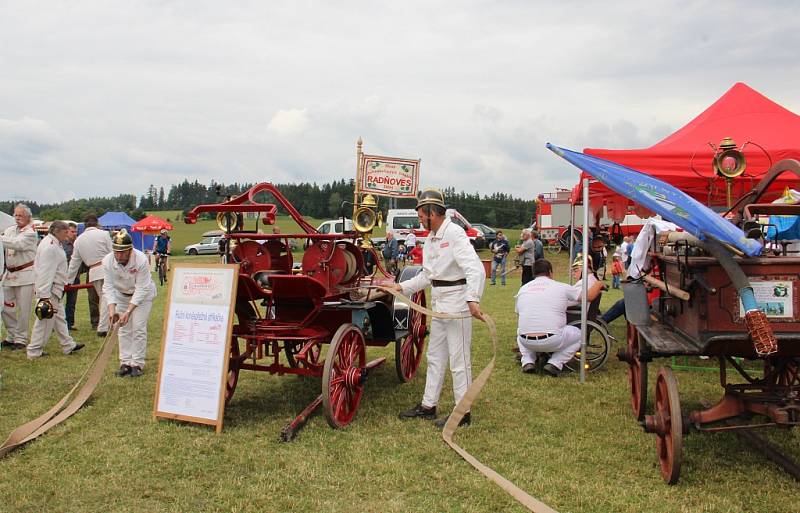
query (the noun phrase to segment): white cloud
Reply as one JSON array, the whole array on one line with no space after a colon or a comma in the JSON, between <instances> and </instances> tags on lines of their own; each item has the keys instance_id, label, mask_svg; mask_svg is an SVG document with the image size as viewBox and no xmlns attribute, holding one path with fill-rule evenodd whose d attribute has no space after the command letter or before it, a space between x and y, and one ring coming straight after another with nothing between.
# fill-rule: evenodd
<instances>
[{"instance_id":1,"label":"white cloud","mask_svg":"<svg viewBox=\"0 0 800 513\"><path fill-rule=\"evenodd\" d=\"M289 137L299 135L305 132L309 125L309 120L306 108L302 109L296 109L278 110L270 121L267 128L271 132L283 137Z\"/></svg>"},{"instance_id":2,"label":"white cloud","mask_svg":"<svg viewBox=\"0 0 800 513\"><path fill-rule=\"evenodd\" d=\"M11 70L0 78L0 172L14 184L0 189L0 197L21 196L40 201L59 195L94 196L144 192L150 183L167 186L185 178L202 181L325 181L354 177L356 139L363 136L365 152L422 159L422 185L455 185L468 191L504 192L527 198L556 186L573 186L578 172L543 148L548 141L567 147L648 147L695 116L738 81L743 81L792 110L800 110L794 85L800 69L796 55L800 34L793 26L793 3L767 2L754 9L746 2L729 2L724 10L712 3L632 2L458 2L406 2L380 5L351 2L246 1L224 4L209 1L123 2L89 0L78 3L10 3L0 18L0 69ZM742 12L747 12L747 33L729 29L740 25Z\"/></svg>"}]
</instances>

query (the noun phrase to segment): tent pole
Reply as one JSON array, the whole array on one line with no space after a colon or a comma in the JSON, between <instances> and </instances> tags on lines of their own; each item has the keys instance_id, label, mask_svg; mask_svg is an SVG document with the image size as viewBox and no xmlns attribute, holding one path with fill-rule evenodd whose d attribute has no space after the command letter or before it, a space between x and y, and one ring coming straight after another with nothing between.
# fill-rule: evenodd
<instances>
[{"instance_id":1,"label":"tent pole","mask_svg":"<svg viewBox=\"0 0 800 513\"><path fill-rule=\"evenodd\" d=\"M573 256L574 246L574 235L575 213L575 204L571 203L569 235L569 245L568 262L568 266L571 266ZM573 278L572 276L571 267L568 267L569 283L571 286L573 283Z\"/></svg>"},{"instance_id":2,"label":"tent pole","mask_svg":"<svg viewBox=\"0 0 800 513\"><path fill-rule=\"evenodd\" d=\"M583 248L582 255L582 279L581 310L581 333L580 380L581 384L585 382L585 375L586 351L588 332L587 334L588 292L588 252L589 244L588 240L589 216L589 179L583 179L583 231L582 244Z\"/></svg>"}]
</instances>

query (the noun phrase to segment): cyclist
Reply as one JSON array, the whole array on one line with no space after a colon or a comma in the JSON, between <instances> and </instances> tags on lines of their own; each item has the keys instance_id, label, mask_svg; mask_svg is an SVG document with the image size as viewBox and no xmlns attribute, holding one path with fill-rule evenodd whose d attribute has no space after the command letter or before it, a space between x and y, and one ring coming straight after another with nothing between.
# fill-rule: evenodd
<instances>
[{"instance_id":1,"label":"cyclist","mask_svg":"<svg viewBox=\"0 0 800 513\"><path fill-rule=\"evenodd\" d=\"M169 270L168 262L169 263L168 257L171 250L171 240L166 229L162 229L154 242L153 252L156 256L156 262L157 266L160 258L164 260L165 270Z\"/></svg>"}]
</instances>

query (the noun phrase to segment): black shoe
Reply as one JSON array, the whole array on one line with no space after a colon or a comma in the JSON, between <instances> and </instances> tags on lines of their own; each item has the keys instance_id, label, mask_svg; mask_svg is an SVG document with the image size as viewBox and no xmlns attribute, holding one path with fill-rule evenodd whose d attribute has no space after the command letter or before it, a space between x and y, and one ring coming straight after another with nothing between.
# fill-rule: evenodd
<instances>
[{"instance_id":1,"label":"black shoe","mask_svg":"<svg viewBox=\"0 0 800 513\"><path fill-rule=\"evenodd\" d=\"M543 369L543 373L552 377L559 377L561 373L561 372L558 368L551 364L548 363L544 365Z\"/></svg>"},{"instance_id":2,"label":"black shoe","mask_svg":"<svg viewBox=\"0 0 800 513\"><path fill-rule=\"evenodd\" d=\"M118 377L122 377L126 376L130 374L132 370L131 366L129 366L124 364L120 366L119 370L114 373Z\"/></svg>"},{"instance_id":3,"label":"black shoe","mask_svg":"<svg viewBox=\"0 0 800 513\"><path fill-rule=\"evenodd\" d=\"M467 412L464 416L459 423L457 427L469 426L471 423L471 413ZM449 418L449 417L444 417L435 421L435 426L439 429L443 429L445 425Z\"/></svg>"},{"instance_id":4,"label":"black shoe","mask_svg":"<svg viewBox=\"0 0 800 513\"><path fill-rule=\"evenodd\" d=\"M40 358L47 357L49 356L49 353L45 352L42 352L40 356L34 357L28 356L27 358L29 361L36 360Z\"/></svg>"},{"instance_id":5,"label":"black shoe","mask_svg":"<svg viewBox=\"0 0 800 513\"><path fill-rule=\"evenodd\" d=\"M79 329L74 326L68 326L68 330L71 331L79 331L77 330Z\"/></svg>"},{"instance_id":6,"label":"black shoe","mask_svg":"<svg viewBox=\"0 0 800 513\"><path fill-rule=\"evenodd\" d=\"M422 418L427 420L431 420L435 419L436 415L436 407L427 408L422 406L421 402L414 407L406 411L400 413L399 416L400 419L405 420L413 418Z\"/></svg>"},{"instance_id":7,"label":"black shoe","mask_svg":"<svg viewBox=\"0 0 800 513\"><path fill-rule=\"evenodd\" d=\"M75 353L85 347L85 344L78 343L78 344L66 354L69 354L67 355Z\"/></svg>"},{"instance_id":8,"label":"black shoe","mask_svg":"<svg viewBox=\"0 0 800 513\"><path fill-rule=\"evenodd\" d=\"M141 367L135 366L131 366L130 369L129 377L139 377L143 375L143 371Z\"/></svg>"},{"instance_id":9,"label":"black shoe","mask_svg":"<svg viewBox=\"0 0 800 513\"><path fill-rule=\"evenodd\" d=\"M534 373L536 369L534 363L525 363L527 364L523 365L521 369L523 373L530 374Z\"/></svg>"},{"instance_id":10,"label":"black shoe","mask_svg":"<svg viewBox=\"0 0 800 513\"><path fill-rule=\"evenodd\" d=\"M107 332L97 332L97 336L101 338L105 338L107 336Z\"/></svg>"},{"instance_id":11,"label":"black shoe","mask_svg":"<svg viewBox=\"0 0 800 513\"><path fill-rule=\"evenodd\" d=\"M21 343L6 341L2 341L2 343L0 343L0 347L4 348L5 349L12 350L25 349L26 345Z\"/></svg>"}]
</instances>

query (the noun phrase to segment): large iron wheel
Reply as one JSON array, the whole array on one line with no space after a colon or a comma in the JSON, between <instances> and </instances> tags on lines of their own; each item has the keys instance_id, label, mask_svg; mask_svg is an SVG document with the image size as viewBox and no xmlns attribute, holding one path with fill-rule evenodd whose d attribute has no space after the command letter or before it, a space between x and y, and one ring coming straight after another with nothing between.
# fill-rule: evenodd
<instances>
[{"instance_id":1,"label":"large iron wheel","mask_svg":"<svg viewBox=\"0 0 800 513\"><path fill-rule=\"evenodd\" d=\"M397 375L401 382L407 382L414 378L417 372L422 356L425 343L425 338L427 334L427 316L423 313L414 310L409 307L408 320L408 332L406 336L400 339L395 342L395 359ZM417 291L410 299L419 306L426 307L426 299L424 291Z\"/></svg>"},{"instance_id":2,"label":"large iron wheel","mask_svg":"<svg viewBox=\"0 0 800 513\"><path fill-rule=\"evenodd\" d=\"M226 379L225 400L225 404L227 405L231 399L237 387L241 361L239 345L237 336L233 336L231 340L228 367L228 371Z\"/></svg>"},{"instance_id":3,"label":"large iron wheel","mask_svg":"<svg viewBox=\"0 0 800 513\"><path fill-rule=\"evenodd\" d=\"M622 359L627 362L629 366L628 371L628 378L631 395L631 404L634 415L639 422L644 419L647 402L647 389L648 375L647 362L640 359L640 337L637 328L628 322L627 329L627 341L626 358Z\"/></svg>"},{"instance_id":4,"label":"large iron wheel","mask_svg":"<svg viewBox=\"0 0 800 513\"><path fill-rule=\"evenodd\" d=\"M322 387L323 407L326 419L330 426L336 429L343 427L351 422L359 405L363 390L366 373L366 354L364 337L360 329L352 324L343 324L336 332L331 341L324 365L322 380Z\"/></svg>"},{"instance_id":5,"label":"large iron wheel","mask_svg":"<svg viewBox=\"0 0 800 513\"><path fill-rule=\"evenodd\" d=\"M670 367L662 367L658 372L655 389L655 414L646 416L645 423L646 431L656 433L656 447L662 476L666 483L671 485L678 482L682 460L682 449L683 427L676 379Z\"/></svg>"},{"instance_id":6,"label":"large iron wheel","mask_svg":"<svg viewBox=\"0 0 800 513\"><path fill-rule=\"evenodd\" d=\"M588 333L587 337L586 348L585 363L587 372L591 372L600 368L605 364L608 358L611 346L610 338L607 332L601 324L591 320L587 320L587 329ZM580 372L580 359L581 355L580 350L565 365L566 368L574 372ZM580 320L576 320L569 324L580 328Z\"/></svg>"}]
</instances>

